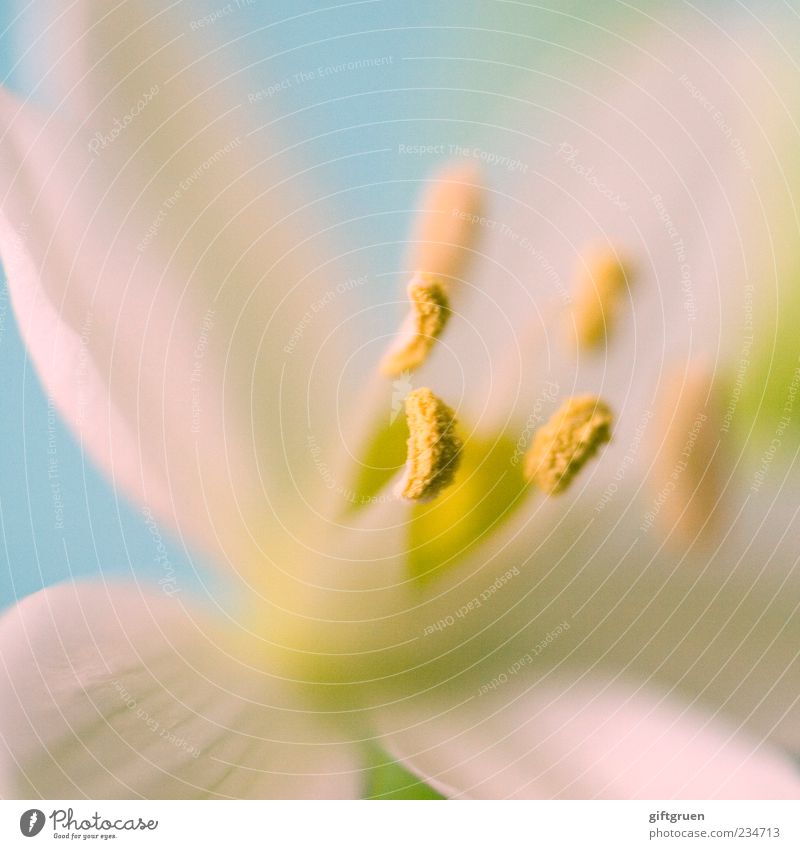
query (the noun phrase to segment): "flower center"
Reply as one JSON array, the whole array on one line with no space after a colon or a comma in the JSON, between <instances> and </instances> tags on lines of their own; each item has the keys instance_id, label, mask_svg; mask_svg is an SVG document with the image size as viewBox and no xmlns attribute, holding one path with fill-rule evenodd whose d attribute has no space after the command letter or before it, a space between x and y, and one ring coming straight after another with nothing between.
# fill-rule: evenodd
<instances>
[{"instance_id":1,"label":"flower center","mask_svg":"<svg viewBox=\"0 0 800 849\"><path fill-rule=\"evenodd\" d=\"M470 471L460 488L471 493L465 504L449 492L446 501L456 503L465 516L474 516L489 503L487 526L512 512L521 501L521 490L531 483L550 496L564 491L583 467L611 437L612 415L608 405L593 395L567 398L548 423L535 433L520 470L518 449L505 454L504 448L519 442L504 432L488 443L473 433L465 445L457 435L455 412L427 386L410 392L405 399L405 421L379 422L366 441L361 468L352 485L360 503L369 504L406 463L395 495L418 504L435 500L455 481L460 466ZM380 372L386 377L404 376L426 364L451 317L451 281L461 280L454 272L464 270L464 257L471 254L480 219L473 211L481 207L477 175L463 176L457 167L446 169L426 192L417 228L420 246L413 256L417 270L407 289L410 308L396 339L380 362ZM591 347L604 343L619 300L628 287L629 272L614 250L595 251L584 265L586 272L578 281L572 320L580 345ZM491 481L491 491L482 491L477 481ZM454 537L453 522L439 534ZM431 511L416 507L414 516L427 516Z\"/></svg>"}]
</instances>

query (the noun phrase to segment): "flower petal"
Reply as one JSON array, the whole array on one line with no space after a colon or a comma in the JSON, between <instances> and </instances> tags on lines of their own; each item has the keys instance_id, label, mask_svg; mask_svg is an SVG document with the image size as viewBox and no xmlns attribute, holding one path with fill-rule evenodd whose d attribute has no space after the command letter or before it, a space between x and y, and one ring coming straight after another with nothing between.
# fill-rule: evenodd
<instances>
[{"instance_id":1,"label":"flower petal","mask_svg":"<svg viewBox=\"0 0 800 849\"><path fill-rule=\"evenodd\" d=\"M480 219L483 189L480 183L481 175L479 169L470 163L461 163L456 161L446 165L435 174L419 202L420 207L416 215L407 264L411 268L436 277L440 276L453 281L456 291L464 282L461 278L476 251L476 241L481 232L477 224Z\"/></svg>"},{"instance_id":2,"label":"flower petal","mask_svg":"<svg viewBox=\"0 0 800 849\"><path fill-rule=\"evenodd\" d=\"M527 688L502 682L493 693L472 696L465 703L447 708L424 700L414 709L409 706L393 714L383 723L384 745L410 769L451 798L710 799L714 798L777 799L800 797L800 770L781 753L741 737L710 717L627 682L584 679L572 682L548 676Z\"/></svg>"},{"instance_id":3,"label":"flower petal","mask_svg":"<svg viewBox=\"0 0 800 849\"><path fill-rule=\"evenodd\" d=\"M178 309L174 297L158 286L162 274L149 258L137 254L126 231L115 230L114 197L102 194L102 182L83 154L55 122L41 118L0 89L0 203L0 244L11 298L25 343L50 396L73 428L90 456L106 468L112 480L163 520L173 521L207 545L213 540L212 526L204 518L216 495L205 504L203 478L211 477L221 487L228 476L220 461L198 463L193 450L206 434L224 445L223 410L205 401L192 439L191 370L197 360L192 356L211 329ZM218 372L204 361L198 383L210 396L219 383ZM232 458L232 467L238 470L245 464Z\"/></svg>"},{"instance_id":4,"label":"flower petal","mask_svg":"<svg viewBox=\"0 0 800 849\"><path fill-rule=\"evenodd\" d=\"M263 112L241 111L237 77L200 35L188 37L191 8L148 3L123 3L111 10L100 2L44 5L55 20L48 30L52 61L45 88L56 102L58 118L38 115L3 91L0 102L2 249L21 330L45 384L90 451L128 493L211 548L222 548L236 563L240 541L253 537L259 545L325 487L309 458L301 416L312 415L314 431L324 431L341 386L311 365L316 357L335 359L344 334L326 335L349 296L357 298L356 260L338 260L348 247L330 242L330 208L320 208L308 170L300 170ZM79 354L83 366L77 375L72 365Z\"/></svg>"},{"instance_id":5,"label":"flower petal","mask_svg":"<svg viewBox=\"0 0 800 849\"><path fill-rule=\"evenodd\" d=\"M258 670L225 650L231 641L220 634L218 625L191 611L176 597L142 592L133 585L86 584L55 586L26 599L0 619L0 687L4 694L0 711L0 738L5 749L2 768L3 796L20 798L229 797L355 797L360 790L360 774L354 751L329 729L309 705L298 704L280 680Z\"/></svg>"},{"instance_id":6,"label":"flower petal","mask_svg":"<svg viewBox=\"0 0 800 849\"><path fill-rule=\"evenodd\" d=\"M487 198L481 264L472 277L484 281L485 293L475 296L465 322L450 321L447 344L457 353L441 362L431 385L451 387L451 397L464 393L471 419L499 429L513 413L523 423L547 380L558 381L564 396L593 391L621 408L643 409L661 386L663 362L682 363L703 353L715 369L739 357L752 301L747 287L759 289L755 312L769 311L790 260L797 260L798 224L792 189L800 164L791 92L798 91L798 74L782 44L789 44L800 23L789 9L730 10L724 17L670 4L655 4L649 15L630 6L618 28L598 29L592 48L575 51L569 38L553 47L549 67L534 60L513 66L486 60L486 74L500 81L516 73L506 93L497 93L498 111L483 147L498 162L484 177L493 190ZM597 247L631 264L630 287L622 291L606 346L595 352L576 349L572 332L575 285ZM619 432L627 437L637 422L622 415Z\"/></svg>"}]
</instances>

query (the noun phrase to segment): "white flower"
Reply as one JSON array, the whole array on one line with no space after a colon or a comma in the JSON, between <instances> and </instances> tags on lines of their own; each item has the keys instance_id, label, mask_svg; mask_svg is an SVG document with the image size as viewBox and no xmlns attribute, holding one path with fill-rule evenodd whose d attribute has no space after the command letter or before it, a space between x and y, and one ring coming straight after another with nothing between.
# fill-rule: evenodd
<instances>
[{"instance_id":1,"label":"white flower","mask_svg":"<svg viewBox=\"0 0 800 849\"><path fill-rule=\"evenodd\" d=\"M447 278L451 315L411 385L430 388L457 412L464 444L456 481L428 505L412 505L391 495L405 451L401 416L392 420L392 381L376 372L387 345L376 275L390 269L365 217L348 220L336 195L317 188L318 162L301 168L285 115L245 110L239 75L226 70L231 44L209 47L183 11L132 1L114 8L87 0L55 12L47 33L49 114L0 91L0 247L18 322L42 381L87 451L122 491L218 560L242 601L237 619L143 587L96 581L50 588L20 603L0 621L2 795L28 797L358 797L366 745L374 741L447 796L623 797L795 797L798 792L798 617L796 470L791 462L755 487L718 408L719 375L736 374L750 285L766 304L782 290L798 239L786 153L795 127L783 93L798 80L779 37L797 21L736 15L727 29L697 13L679 16L660 6L616 19L613 32L588 19L571 18L581 49L538 46L539 11L522 6L485 21L459 65L485 82L441 121L480 125L452 169L431 186L398 280L419 270ZM555 499L524 485L521 458L533 432L566 397L601 396L616 413L613 443ZM597 304L609 321L596 349L585 348L575 311L593 301L572 288L576 263L597 283L593 243L633 268L631 286L610 286ZM377 218L396 209L376 170L365 208ZM442 57L430 85L450 92L448 61ZM606 65L586 45L595 38L610 42ZM460 56L457 35L441 32L442 45ZM479 54L487 33L499 39L497 52Z\"/></svg>"}]
</instances>

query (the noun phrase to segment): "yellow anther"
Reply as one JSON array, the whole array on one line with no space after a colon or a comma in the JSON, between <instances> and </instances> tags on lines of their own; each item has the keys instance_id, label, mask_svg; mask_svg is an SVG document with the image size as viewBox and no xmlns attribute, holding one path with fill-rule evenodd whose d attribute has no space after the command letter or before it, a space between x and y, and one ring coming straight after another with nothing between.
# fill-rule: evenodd
<instances>
[{"instance_id":1,"label":"yellow anther","mask_svg":"<svg viewBox=\"0 0 800 849\"><path fill-rule=\"evenodd\" d=\"M459 281L473 252L473 246L482 222L480 214L482 191L478 183L479 174L473 163L456 161L445 166L429 184L421 200L407 261L417 271L408 288L411 310L395 343L383 358L380 368L383 374L394 377L405 371L412 371L422 365L449 318L451 310L448 287L452 281Z\"/></svg>"},{"instance_id":2,"label":"yellow anther","mask_svg":"<svg viewBox=\"0 0 800 849\"><path fill-rule=\"evenodd\" d=\"M404 498L416 501L430 501L452 482L459 463L462 444L455 432L456 421L453 410L445 404L428 388L421 388L413 391L406 397L405 408L409 430L408 449L405 474L399 486L399 494Z\"/></svg>"},{"instance_id":3,"label":"yellow anther","mask_svg":"<svg viewBox=\"0 0 800 849\"><path fill-rule=\"evenodd\" d=\"M474 245L481 231L481 211L483 192L479 184L480 172L472 161L456 161L446 164L428 185L420 201L420 211L415 221L410 253L407 259L408 267L449 280L457 280L461 278L473 254Z\"/></svg>"},{"instance_id":4,"label":"yellow anther","mask_svg":"<svg viewBox=\"0 0 800 849\"><path fill-rule=\"evenodd\" d=\"M603 345L615 320L620 299L627 289L630 281L630 270L613 251L602 251L594 253L582 266L574 297L572 319L578 343L581 347L594 348Z\"/></svg>"},{"instance_id":5,"label":"yellow anther","mask_svg":"<svg viewBox=\"0 0 800 849\"><path fill-rule=\"evenodd\" d=\"M528 480L534 482L547 494L554 495L564 491L587 461L595 454L600 446L609 441L612 422L612 415L607 405L593 395L571 397L558 409L549 422L537 431L525 458L525 473Z\"/></svg>"},{"instance_id":6,"label":"yellow anther","mask_svg":"<svg viewBox=\"0 0 800 849\"><path fill-rule=\"evenodd\" d=\"M384 357L380 367L383 374L393 377L416 369L422 364L444 328L450 313L449 301L445 287L440 281L426 274L417 274L407 288L411 309L397 340Z\"/></svg>"}]
</instances>

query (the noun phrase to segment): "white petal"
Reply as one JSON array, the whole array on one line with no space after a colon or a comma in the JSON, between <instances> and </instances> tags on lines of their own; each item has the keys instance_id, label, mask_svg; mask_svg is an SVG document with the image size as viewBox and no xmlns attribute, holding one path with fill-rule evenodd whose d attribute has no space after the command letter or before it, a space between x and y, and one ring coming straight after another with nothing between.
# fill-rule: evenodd
<instances>
[{"instance_id":1,"label":"white petal","mask_svg":"<svg viewBox=\"0 0 800 849\"><path fill-rule=\"evenodd\" d=\"M313 193L313 172L300 170L275 132L258 123L271 117L238 108L243 95L221 57L186 35L194 10L148 3L122 3L110 11L104 3L82 2L44 5L37 12L51 11L49 81L58 80L57 119L37 116L4 92L0 101L2 249L21 330L48 390L92 453L127 492L210 547L222 547L235 560L241 539L263 544L279 523L266 527L273 512L283 519L325 485L307 455L307 430L296 423L309 410L319 438L330 422L328 412L342 387L312 361L339 362L335 352L345 339L342 330L325 339L357 286L329 238L331 210L321 210ZM73 367L78 354L84 367Z\"/></svg>"},{"instance_id":2,"label":"white petal","mask_svg":"<svg viewBox=\"0 0 800 849\"><path fill-rule=\"evenodd\" d=\"M445 794L453 798L709 799L713 798L778 799L800 797L800 770L786 757L769 747L736 735L732 729L706 715L630 683L588 678L570 682L551 675L525 689L512 679L483 695L474 694L460 706L437 705L435 699L421 700L419 705L386 711L389 718L383 721L384 745L409 768Z\"/></svg>"},{"instance_id":3,"label":"white petal","mask_svg":"<svg viewBox=\"0 0 800 849\"><path fill-rule=\"evenodd\" d=\"M76 584L47 589L23 601L0 620L0 740L3 746L3 797L30 798L206 797L317 798L358 796L360 777L354 753L309 705L299 704L280 680L246 664L244 657L227 653L216 624L191 611L176 597L144 592L132 585Z\"/></svg>"}]
</instances>

